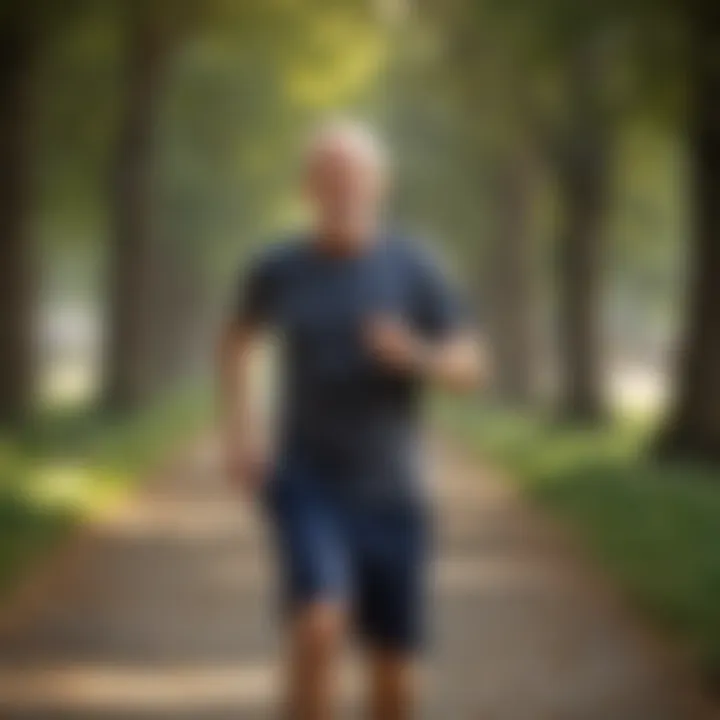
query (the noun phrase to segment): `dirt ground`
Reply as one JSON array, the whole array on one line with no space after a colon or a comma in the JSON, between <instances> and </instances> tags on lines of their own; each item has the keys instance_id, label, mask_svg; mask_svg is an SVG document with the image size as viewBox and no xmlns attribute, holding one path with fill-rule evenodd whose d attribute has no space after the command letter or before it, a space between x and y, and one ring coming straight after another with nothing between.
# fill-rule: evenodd
<instances>
[{"instance_id":1,"label":"dirt ground","mask_svg":"<svg viewBox=\"0 0 720 720\"><path fill-rule=\"evenodd\" d=\"M49 586L41 606L25 624L0 636L0 719L5 720L249 720L277 717L280 643L273 573L259 512L235 498L215 472L210 445L203 445L112 519L96 527L84 541L69 578ZM710 716L686 672L664 652L561 534L489 472L458 453L438 446L434 451L437 480L440 540L433 581L433 631L422 716L431 720L699 720ZM343 717L360 717L363 676L351 649L343 665Z\"/></svg>"}]
</instances>

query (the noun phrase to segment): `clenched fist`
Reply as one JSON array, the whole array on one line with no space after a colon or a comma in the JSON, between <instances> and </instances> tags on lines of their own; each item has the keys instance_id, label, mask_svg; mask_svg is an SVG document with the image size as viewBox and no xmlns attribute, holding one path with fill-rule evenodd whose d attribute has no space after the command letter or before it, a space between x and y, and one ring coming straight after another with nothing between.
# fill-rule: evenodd
<instances>
[{"instance_id":1,"label":"clenched fist","mask_svg":"<svg viewBox=\"0 0 720 720\"><path fill-rule=\"evenodd\" d=\"M365 328L365 339L368 350L375 359L389 369L395 371L403 373L417 373L423 370L427 353L426 348L418 336L408 326L398 319L386 316L381 316L370 319Z\"/></svg>"}]
</instances>

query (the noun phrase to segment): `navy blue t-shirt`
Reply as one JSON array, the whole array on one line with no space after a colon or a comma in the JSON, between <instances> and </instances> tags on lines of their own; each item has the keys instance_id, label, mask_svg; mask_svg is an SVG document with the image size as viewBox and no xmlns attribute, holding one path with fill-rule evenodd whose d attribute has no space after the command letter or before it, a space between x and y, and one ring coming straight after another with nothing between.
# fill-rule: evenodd
<instances>
[{"instance_id":1,"label":"navy blue t-shirt","mask_svg":"<svg viewBox=\"0 0 720 720\"><path fill-rule=\"evenodd\" d=\"M242 279L235 315L238 322L271 327L280 336L282 349L281 426L281 457L299 457L314 464L337 486L378 495L414 494L418 487L417 428L420 380L383 366L364 345L365 325L373 316L388 315L398 318L429 340L442 338L466 322L458 295L429 251L410 240L385 236L352 256L333 256L307 238L272 246L257 258Z\"/></svg>"}]
</instances>

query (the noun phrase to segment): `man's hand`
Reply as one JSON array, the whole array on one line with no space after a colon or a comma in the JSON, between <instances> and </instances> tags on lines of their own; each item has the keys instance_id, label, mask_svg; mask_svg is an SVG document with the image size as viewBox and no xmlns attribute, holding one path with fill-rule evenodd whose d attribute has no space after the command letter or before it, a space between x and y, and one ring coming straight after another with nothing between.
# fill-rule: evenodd
<instances>
[{"instance_id":1,"label":"man's hand","mask_svg":"<svg viewBox=\"0 0 720 720\"><path fill-rule=\"evenodd\" d=\"M439 383L452 390L465 391L475 388L483 381L486 373L485 363L476 340L469 334L462 332L437 342L425 342L409 328L400 321L386 317L372 319L366 329L366 342L371 353L380 362L393 371L421 376Z\"/></svg>"},{"instance_id":2,"label":"man's hand","mask_svg":"<svg viewBox=\"0 0 720 720\"><path fill-rule=\"evenodd\" d=\"M231 484L244 494L253 494L258 491L267 478L269 467L268 455L265 446L257 440L229 438L225 440L223 449L224 471Z\"/></svg>"},{"instance_id":3,"label":"man's hand","mask_svg":"<svg viewBox=\"0 0 720 720\"><path fill-rule=\"evenodd\" d=\"M391 370L403 373L415 373L422 372L428 352L426 347L413 331L399 320L385 316L371 319L365 329L365 338L367 347L374 358Z\"/></svg>"}]
</instances>

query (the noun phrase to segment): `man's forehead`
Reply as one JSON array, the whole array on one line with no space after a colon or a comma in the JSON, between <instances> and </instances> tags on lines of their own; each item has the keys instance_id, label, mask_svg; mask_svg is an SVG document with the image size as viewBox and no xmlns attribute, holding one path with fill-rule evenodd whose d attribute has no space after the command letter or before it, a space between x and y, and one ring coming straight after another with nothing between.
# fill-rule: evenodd
<instances>
[{"instance_id":1,"label":"man's forehead","mask_svg":"<svg viewBox=\"0 0 720 720\"><path fill-rule=\"evenodd\" d=\"M386 156L384 148L378 137L369 126L354 122L337 122L321 126L314 134L308 145L306 154L309 164L314 165L325 160L345 160L352 163L382 169L386 163Z\"/></svg>"}]
</instances>

